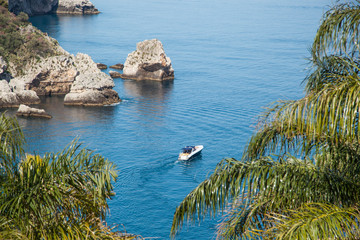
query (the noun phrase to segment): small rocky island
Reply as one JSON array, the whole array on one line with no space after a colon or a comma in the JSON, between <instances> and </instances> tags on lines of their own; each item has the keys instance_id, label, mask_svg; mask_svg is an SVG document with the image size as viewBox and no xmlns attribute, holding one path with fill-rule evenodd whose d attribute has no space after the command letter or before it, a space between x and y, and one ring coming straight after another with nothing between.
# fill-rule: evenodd
<instances>
[{"instance_id":1,"label":"small rocky island","mask_svg":"<svg viewBox=\"0 0 360 240\"><path fill-rule=\"evenodd\" d=\"M45 0L47 1L41 0L9 0L8 3L9 7L9 11L10 11L16 14L23 12L29 15L29 16L45 14L53 13L60 14L98 14L99 12L92 3L88 0Z\"/></svg>"},{"instance_id":2,"label":"small rocky island","mask_svg":"<svg viewBox=\"0 0 360 240\"><path fill-rule=\"evenodd\" d=\"M170 80L174 79L174 71L172 67L170 58L166 56L163 47L162 43L156 39L146 40L137 44L137 49L133 52L129 54L124 65L123 73L120 77L126 79L143 80L158 80L156 81Z\"/></svg>"}]
</instances>

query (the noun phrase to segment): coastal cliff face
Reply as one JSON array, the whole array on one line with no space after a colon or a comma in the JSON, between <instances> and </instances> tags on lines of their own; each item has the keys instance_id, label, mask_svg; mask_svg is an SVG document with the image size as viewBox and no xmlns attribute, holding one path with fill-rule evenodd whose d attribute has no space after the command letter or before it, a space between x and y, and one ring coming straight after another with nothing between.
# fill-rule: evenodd
<instances>
[{"instance_id":1,"label":"coastal cliff face","mask_svg":"<svg viewBox=\"0 0 360 240\"><path fill-rule=\"evenodd\" d=\"M51 13L64 14L98 14L99 12L92 3L88 0L9 0L9 11L14 12L12 13L19 14L20 12L24 12L30 16L35 15L47 14Z\"/></svg>"},{"instance_id":2,"label":"coastal cliff face","mask_svg":"<svg viewBox=\"0 0 360 240\"><path fill-rule=\"evenodd\" d=\"M92 3L88 0L59 0L58 6L56 10L57 15L58 14L98 14L99 12Z\"/></svg>"},{"instance_id":3,"label":"coastal cliff face","mask_svg":"<svg viewBox=\"0 0 360 240\"><path fill-rule=\"evenodd\" d=\"M0 34L0 81L0 103L0 107L16 107L20 104L37 104L41 102L38 96L43 95L65 95L64 104L72 105L99 106L116 103L121 101L117 93L113 90L114 84L113 80L106 74L97 68L96 64L88 55L79 53L75 56L70 54L60 47L57 41L43 33L24 20L21 14L17 17L0 7L0 14L3 16L0 19L0 33L3 29L6 34Z\"/></svg>"},{"instance_id":4,"label":"coastal cliff face","mask_svg":"<svg viewBox=\"0 0 360 240\"><path fill-rule=\"evenodd\" d=\"M23 12L27 13L29 15L35 15L54 12L55 11L58 4L58 0L45 0L47 1L39 0L9 0L9 11L10 11L16 14Z\"/></svg>"}]
</instances>

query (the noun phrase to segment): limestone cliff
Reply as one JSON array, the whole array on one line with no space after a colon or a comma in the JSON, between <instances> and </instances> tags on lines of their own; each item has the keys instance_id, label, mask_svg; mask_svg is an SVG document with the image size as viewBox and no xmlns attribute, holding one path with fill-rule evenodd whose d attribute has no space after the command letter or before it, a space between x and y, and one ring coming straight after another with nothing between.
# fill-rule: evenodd
<instances>
[{"instance_id":1,"label":"limestone cliff","mask_svg":"<svg viewBox=\"0 0 360 240\"><path fill-rule=\"evenodd\" d=\"M16 14L23 12L27 13L29 16L36 15L55 13L60 14L98 14L99 12L92 3L88 0L9 0L9 11L10 11Z\"/></svg>"}]
</instances>

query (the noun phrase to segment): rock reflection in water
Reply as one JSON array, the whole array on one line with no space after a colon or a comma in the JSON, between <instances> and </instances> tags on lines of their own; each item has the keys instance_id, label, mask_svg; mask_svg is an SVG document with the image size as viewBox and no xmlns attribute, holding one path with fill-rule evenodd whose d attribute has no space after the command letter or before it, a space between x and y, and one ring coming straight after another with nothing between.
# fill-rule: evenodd
<instances>
[{"instance_id":1,"label":"rock reflection in water","mask_svg":"<svg viewBox=\"0 0 360 240\"><path fill-rule=\"evenodd\" d=\"M114 124L115 117L116 106L96 107L64 106L63 101L63 96L54 96L50 97L41 97L42 103L36 106L37 108L41 108L53 116L52 120L34 119L28 119L18 118L19 124L23 127L28 145L29 149L36 149L37 152L42 152L49 151L50 147L54 151L59 151L68 143L78 137L80 138L80 142L84 141L83 136L91 136L90 140L86 140L86 144L91 147L92 141L96 136L101 135L103 130L108 126ZM93 128L96 124L97 128Z\"/></svg>"},{"instance_id":2,"label":"rock reflection in water","mask_svg":"<svg viewBox=\"0 0 360 240\"><path fill-rule=\"evenodd\" d=\"M139 114L138 115L139 121L143 124L150 125L154 124L157 125L161 125L162 121L158 121L166 115L167 102L170 96L170 94L173 88L173 80L163 81L151 81L145 80L141 81L129 80L124 80L123 82L124 88L127 94L133 97L139 101L136 105L136 108Z\"/></svg>"},{"instance_id":3,"label":"rock reflection in water","mask_svg":"<svg viewBox=\"0 0 360 240\"><path fill-rule=\"evenodd\" d=\"M161 81L156 81L144 80L140 81L130 80L124 80L123 83L127 93L134 97L137 97L150 98L150 99L162 101L168 98L168 96L171 91L173 87L173 80Z\"/></svg>"}]
</instances>

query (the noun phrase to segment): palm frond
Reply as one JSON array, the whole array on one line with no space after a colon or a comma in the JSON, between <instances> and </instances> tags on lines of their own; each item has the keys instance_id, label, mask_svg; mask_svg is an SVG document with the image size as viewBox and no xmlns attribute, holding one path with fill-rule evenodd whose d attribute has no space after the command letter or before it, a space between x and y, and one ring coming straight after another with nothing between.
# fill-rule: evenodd
<instances>
[{"instance_id":1,"label":"palm frond","mask_svg":"<svg viewBox=\"0 0 360 240\"><path fill-rule=\"evenodd\" d=\"M6 172L10 176L11 176L20 158L24 153L23 147L25 143L24 135L15 117L7 117L4 112L0 116L0 168L2 172Z\"/></svg>"},{"instance_id":2,"label":"palm frond","mask_svg":"<svg viewBox=\"0 0 360 240\"><path fill-rule=\"evenodd\" d=\"M53 236L53 239L63 239L64 234L74 239L83 239L82 224L89 224L93 231L97 230L98 223L105 218L108 207L107 200L114 195L112 182L117 178L117 172L114 165L99 155L85 149L80 149L80 145L75 141L61 152L56 154L46 154L42 157L29 155L19 163L15 177L3 179L8 181L1 183L0 208L0 212L2 216L6 216L16 220L17 227L27 236L32 239L41 239L47 236Z\"/></svg>"},{"instance_id":3,"label":"palm frond","mask_svg":"<svg viewBox=\"0 0 360 240\"><path fill-rule=\"evenodd\" d=\"M294 210L287 210L280 213L272 213L269 217L274 225L274 227L267 230L267 234L273 238L282 240L291 239L359 239L360 229L359 221L360 217L359 209L356 207L340 207L336 205L321 203L311 203Z\"/></svg>"},{"instance_id":4,"label":"palm frond","mask_svg":"<svg viewBox=\"0 0 360 240\"><path fill-rule=\"evenodd\" d=\"M340 4L336 5L324 14L322 22L316 34L312 48L313 58L316 58L322 55L329 55L328 52L337 53L347 52L351 57L355 54L358 54L359 46L360 8L359 3L357 0L356 2Z\"/></svg>"},{"instance_id":5,"label":"palm frond","mask_svg":"<svg viewBox=\"0 0 360 240\"><path fill-rule=\"evenodd\" d=\"M305 89L308 94L312 92L319 92L324 86L328 84L337 85L342 82L347 81L347 77L351 76L356 79L360 79L358 75L360 71L360 62L356 59L341 56L333 55L325 56L322 58L313 59L313 63L312 70L308 76L304 79L303 83L306 83Z\"/></svg>"},{"instance_id":6,"label":"palm frond","mask_svg":"<svg viewBox=\"0 0 360 240\"><path fill-rule=\"evenodd\" d=\"M258 203L266 203L266 211L278 211L283 208L291 207L295 208L299 207L302 203L315 201L324 202L341 202L345 205L358 201L360 190L358 185L341 174L327 169L321 169L317 167L310 161L304 161L291 157L285 160L281 158L275 160L268 157L259 159L249 162L238 161L234 159L224 159L217 167L215 171L208 179L203 182L188 195L185 198L178 207L174 215L171 233L173 237L185 221L190 221L201 220L201 216L205 216L206 214L215 215L218 211L223 212L226 204L230 201L242 201L242 206L246 209L239 215L243 218L248 206L254 206ZM258 218L261 222L261 217L267 212L256 212Z\"/></svg>"},{"instance_id":7,"label":"palm frond","mask_svg":"<svg viewBox=\"0 0 360 240\"><path fill-rule=\"evenodd\" d=\"M318 149L322 148L327 141L334 141L334 144L353 143L360 141L359 115L360 103L360 83L357 78L351 76L347 76L347 81L343 81L337 85L329 84L325 85L318 93L312 93L297 101L281 102L265 114L266 118L259 130L251 139L243 156L250 158L255 158L269 152L274 152L278 150L301 149L307 156L314 147Z\"/></svg>"}]
</instances>

